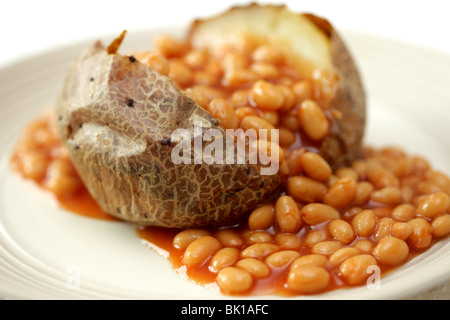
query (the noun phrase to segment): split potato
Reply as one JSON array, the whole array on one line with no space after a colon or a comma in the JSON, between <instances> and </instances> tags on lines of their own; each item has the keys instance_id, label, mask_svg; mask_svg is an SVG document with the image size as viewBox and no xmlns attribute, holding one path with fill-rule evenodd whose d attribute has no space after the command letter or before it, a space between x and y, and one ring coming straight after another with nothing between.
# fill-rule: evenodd
<instances>
[{"instance_id":1,"label":"split potato","mask_svg":"<svg viewBox=\"0 0 450 320\"><path fill-rule=\"evenodd\" d=\"M201 123L203 132L213 129L225 136L225 130L215 118L184 92L177 83L130 56L119 55L117 51L123 38L123 34L106 48L99 42L94 43L72 63L56 106L57 127L62 140L78 173L90 193L102 209L112 215L139 225L184 228L228 225L236 222L247 213L282 192L282 177L278 174L262 175L262 165L249 162L248 155L241 156L234 144L234 161L228 162L225 158L217 163L173 162L172 154L179 141L173 141L173 132L179 129L188 134L187 144L195 149L195 123ZM342 41L327 21L310 15L300 15L289 12L285 7L251 5L246 7L236 7L224 14L210 19L194 21L188 33L188 41L193 48L206 48L212 51L224 45L233 45L234 35L245 33L257 39L276 43L307 77L314 79L322 85L321 103L334 114L328 135L318 146L318 150L334 167L346 163L358 156L364 128L365 110L365 96L356 66ZM202 144L202 152L210 146L210 141Z\"/></svg>"}]
</instances>

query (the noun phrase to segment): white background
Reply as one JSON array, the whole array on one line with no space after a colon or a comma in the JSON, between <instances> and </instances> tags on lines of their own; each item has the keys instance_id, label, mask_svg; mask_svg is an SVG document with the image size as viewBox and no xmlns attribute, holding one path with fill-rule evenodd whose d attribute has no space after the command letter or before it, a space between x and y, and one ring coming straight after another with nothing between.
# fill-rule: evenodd
<instances>
[{"instance_id":1,"label":"white background","mask_svg":"<svg viewBox=\"0 0 450 320\"><path fill-rule=\"evenodd\" d=\"M211 15L223 10L234 4L245 4L249 1L219 1L191 0L185 1L163 0L107 0L83 0L71 1L41 0L37 1L25 0L0 0L0 66L4 65L41 52L79 40L101 37L101 35L119 33L125 28L129 31L171 26L187 25L193 18ZM311 0L287 1L273 1L269 3L285 3L293 10L300 12L312 12L327 18L334 24L337 29L357 31L377 35L432 48L450 53L450 34L449 1L445 0L410 1L400 0L357 1L353 0Z\"/></svg>"}]
</instances>

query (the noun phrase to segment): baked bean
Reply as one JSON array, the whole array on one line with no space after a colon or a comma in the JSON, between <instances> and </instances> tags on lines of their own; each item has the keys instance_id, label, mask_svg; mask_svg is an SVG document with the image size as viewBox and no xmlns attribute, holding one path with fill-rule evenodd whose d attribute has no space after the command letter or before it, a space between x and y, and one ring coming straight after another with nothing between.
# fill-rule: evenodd
<instances>
[{"instance_id":1,"label":"baked bean","mask_svg":"<svg viewBox=\"0 0 450 320\"><path fill-rule=\"evenodd\" d=\"M406 153L402 150L399 149L395 147L391 147L387 146L389 147L383 147L379 152L380 155L389 158L398 160L403 158L406 157Z\"/></svg>"},{"instance_id":2,"label":"baked bean","mask_svg":"<svg viewBox=\"0 0 450 320\"><path fill-rule=\"evenodd\" d=\"M220 98L215 98L217 99L212 100L209 105L207 109L213 117L219 120L221 126L225 129L237 129L239 120L236 115L234 108L224 99Z\"/></svg>"},{"instance_id":3,"label":"baked bean","mask_svg":"<svg viewBox=\"0 0 450 320\"><path fill-rule=\"evenodd\" d=\"M438 215L445 213L449 207L450 203L450 198L447 194L442 192L437 192L439 193L432 194L425 197L419 204L416 210L416 216L421 217L432 218Z\"/></svg>"},{"instance_id":4,"label":"baked bean","mask_svg":"<svg viewBox=\"0 0 450 320\"><path fill-rule=\"evenodd\" d=\"M372 183L376 189L381 189L387 187L399 187L399 181L392 172L388 170L379 163L375 161L368 161L366 174L368 181Z\"/></svg>"},{"instance_id":5,"label":"baked bean","mask_svg":"<svg viewBox=\"0 0 450 320\"><path fill-rule=\"evenodd\" d=\"M330 178L332 171L330 166L320 155L313 152L304 152L300 157L300 161L302 166L302 170L304 171L307 176L313 179L326 182Z\"/></svg>"},{"instance_id":6,"label":"baked bean","mask_svg":"<svg viewBox=\"0 0 450 320\"><path fill-rule=\"evenodd\" d=\"M207 260L218 250L222 247L221 243L216 238L207 235L195 240L189 244L184 253L182 261L186 266L191 267L197 266L203 264Z\"/></svg>"},{"instance_id":7,"label":"baked bean","mask_svg":"<svg viewBox=\"0 0 450 320\"><path fill-rule=\"evenodd\" d=\"M302 102L304 101L312 98L312 85L309 81L305 80L303 80L293 84L292 89L296 98L297 102Z\"/></svg>"},{"instance_id":8,"label":"baked bean","mask_svg":"<svg viewBox=\"0 0 450 320\"><path fill-rule=\"evenodd\" d=\"M257 116L247 116L242 119L241 124L242 129L246 131L252 129L256 130L256 134L258 138L259 136L260 130L266 130L267 136L269 140L271 136L271 130L276 128L270 123L270 122Z\"/></svg>"},{"instance_id":9,"label":"baked bean","mask_svg":"<svg viewBox=\"0 0 450 320\"><path fill-rule=\"evenodd\" d=\"M225 53L221 60L221 64L222 68L225 72L231 72L235 70L246 70L248 67L250 62L248 58L244 55L240 53L230 51Z\"/></svg>"},{"instance_id":10,"label":"baked bean","mask_svg":"<svg viewBox=\"0 0 450 320\"><path fill-rule=\"evenodd\" d=\"M235 110L236 115L239 121L242 121L242 119L248 116L258 116L258 114L255 108L246 106L244 106L236 109Z\"/></svg>"},{"instance_id":11,"label":"baked bean","mask_svg":"<svg viewBox=\"0 0 450 320\"><path fill-rule=\"evenodd\" d=\"M365 181L361 181L356 184L356 190L355 195L353 200L353 204L357 206L363 205L367 203L369 201L371 194L372 193L374 189L373 185L369 182Z\"/></svg>"},{"instance_id":12,"label":"baked bean","mask_svg":"<svg viewBox=\"0 0 450 320\"><path fill-rule=\"evenodd\" d=\"M306 100L301 103L298 109L297 117L300 125L307 135L307 136L313 140L318 141L322 140L328 133L329 126L328 121L324 113L317 103L312 100Z\"/></svg>"},{"instance_id":13,"label":"baked bean","mask_svg":"<svg viewBox=\"0 0 450 320\"><path fill-rule=\"evenodd\" d=\"M246 241L248 244L252 244L259 243L268 242L272 241L273 237L271 234L265 231L251 231L247 233L246 233L244 237Z\"/></svg>"},{"instance_id":14,"label":"baked bean","mask_svg":"<svg viewBox=\"0 0 450 320\"><path fill-rule=\"evenodd\" d=\"M184 55L183 60L185 64L192 68L201 68L206 64L208 57L208 51L204 49L193 49L188 52Z\"/></svg>"},{"instance_id":15,"label":"baked bean","mask_svg":"<svg viewBox=\"0 0 450 320\"><path fill-rule=\"evenodd\" d=\"M441 187L444 191L448 193L450 190L450 179L445 175L441 172L433 170L430 170L426 172L425 177L428 181L432 182Z\"/></svg>"},{"instance_id":16,"label":"baked bean","mask_svg":"<svg viewBox=\"0 0 450 320\"><path fill-rule=\"evenodd\" d=\"M375 214L372 210L363 210L363 211L356 215L352 220L352 225L354 229L358 236L363 237L370 237L374 231L376 227L377 223L377 218Z\"/></svg>"},{"instance_id":17,"label":"baked bean","mask_svg":"<svg viewBox=\"0 0 450 320\"><path fill-rule=\"evenodd\" d=\"M271 78L275 78L279 76L280 72L275 66L269 63L263 62L254 62L250 67L250 69L256 73L259 77L260 79L264 79L266 80Z\"/></svg>"},{"instance_id":18,"label":"baked bean","mask_svg":"<svg viewBox=\"0 0 450 320\"><path fill-rule=\"evenodd\" d=\"M343 244L349 244L354 240L356 236L354 231L352 227L349 223L344 220L332 220L328 225L328 229L332 237Z\"/></svg>"},{"instance_id":19,"label":"baked bean","mask_svg":"<svg viewBox=\"0 0 450 320\"><path fill-rule=\"evenodd\" d=\"M434 218L431 224L432 225L433 235L434 236L439 238L447 235L450 234L450 215L446 214L444 214Z\"/></svg>"},{"instance_id":20,"label":"baked bean","mask_svg":"<svg viewBox=\"0 0 450 320\"><path fill-rule=\"evenodd\" d=\"M373 254L381 263L389 265L396 265L401 263L405 261L409 254L409 248L407 244L402 240L391 236L387 236L382 239L379 242L373 250Z\"/></svg>"},{"instance_id":21,"label":"baked bean","mask_svg":"<svg viewBox=\"0 0 450 320\"><path fill-rule=\"evenodd\" d=\"M280 109L283 105L284 99L283 92L275 85L269 82L262 80L258 80L260 81L255 82L252 87L250 93L250 97L252 102L259 108L266 110L276 110Z\"/></svg>"},{"instance_id":22,"label":"baked bean","mask_svg":"<svg viewBox=\"0 0 450 320\"><path fill-rule=\"evenodd\" d=\"M224 96L222 92L218 90L205 85L195 85L186 89L186 93L198 104L202 107L206 109L208 109L210 102L215 99L220 98L224 98Z\"/></svg>"},{"instance_id":23,"label":"baked bean","mask_svg":"<svg viewBox=\"0 0 450 320\"><path fill-rule=\"evenodd\" d=\"M286 128L282 127L280 128L279 129L279 142L281 147L288 147L294 143L296 138L294 133L290 130Z\"/></svg>"},{"instance_id":24,"label":"baked bean","mask_svg":"<svg viewBox=\"0 0 450 320\"><path fill-rule=\"evenodd\" d=\"M199 85L202 85L215 86L218 84L220 79L216 76L212 74L202 70L200 71L195 71L193 74L193 82Z\"/></svg>"},{"instance_id":25,"label":"baked bean","mask_svg":"<svg viewBox=\"0 0 450 320\"><path fill-rule=\"evenodd\" d=\"M330 278L330 274L325 269L315 266L305 266L289 270L287 282L288 288L294 291L306 294L310 294L320 292L326 289L329 284Z\"/></svg>"},{"instance_id":26,"label":"baked bean","mask_svg":"<svg viewBox=\"0 0 450 320\"><path fill-rule=\"evenodd\" d=\"M339 267L339 272L349 285L356 285L360 284L366 280L370 274L368 271L369 267L373 266L377 266L377 262L375 258L371 255L367 254L360 254L351 257L345 260L341 263Z\"/></svg>"},{"instance_id":27,"label":"baked bean","mask_svg":"<svg viewBox=\"0 0 450 320\"><path fill-rule=\"evenodd\" d=\"M251 245L244 249L241 253L241 257L246 258L264 258L273 253L279 250L279 248L277 245L270 243L258 243Z\"/></svg>"},{"instance_id":28,"label":"baked bean","mask_svg":"<svg viewBox=\"0 0 450 320\"><path fill-rule=\"evenodd\" d=\"M281 248L286 249L299 249L302 243L300 238L295 234L277 232L275 235L274 239L276 244Z\"/></svg>"},{"instance_id":29,"label":"baked bean","mask_svg":"<svg viewBox=\"0 0 450 320\"><path fill-rule=\"evenodd\" d=\"M346 248L341 248L336 251L329 256L329 261L332 266L335 267L339 266L343 261L362 252L358 249L353 247L344 247Z\"/></svg>"},{"instance_id":30,"label":"baked bean","mask_svg":"<svg viewBox=\"0 0 450 320\"><path fill-rule=\"evenodd\" d=\"M44 179L43 184L44 188L48 190L54 194L59 196L64 195L68 195L72 194L78 190L82 184L81 180L77 175L75 170L72 164L68 158L57 158L51 161L47 169L45 180Z\"/></svg>"},{"instance_id":31,"label":"baked bean","mask_svg":"<svg viewBox=\"0 0 450 320\"><path fill-rule=\"evenodd\" d=\"M230 98L230 103L235 107L241 107L248 106L249 103L248 98L249 94L247 90L243 89L241 90L235 90L232 94ZM256 110L255 108L251 108L252 110Z\"/></svg>"},{"instance_id":32,"label":"baked bean","mask_svg":"<svg viewBox=\"0 0 450 320\"><path fill-rule=\"evenodd\" d=\"M193 74L191 70L185 65L181 62L177 60L171 60L169 63L169 68L168 77L170 78L178 84L182 86L186 86L190 84L193 80Z\"/></svg>"},{"instance_id":33,"label":"baked bean","mask_svg":"<svg viewBox=\"0 0 450 320\"><path fill-rule=\"evenodd\" d=\"M350 178L356 181L359 179L358 174L355 169L348 167L345 167L337 169L336 174L337 177L340 178Z\"/></svg>"},{"instance_id":34,"label":"baked bean","mask_svg":"<svg viewBox=\"0 0 450 320\"><path fill-rule=\"evenodd\" d=\"M412 187L410 186L402 185L400 189L402 193L402 198L404 203L410 203L412 200L414 196L414 191Z\"/></svg>"},{"instance_id":35,"label":"baked bean","mask_svg":"<svg viewBox=\"0 0 450 320\"><path fill-rule=\"evenodd\" d=\"M301 220L300 211L295 201L292 197L288 196L280 196L276 202L275 209L277 225L279 226L282 232L294 232L298 230L301 224Z\"/></svg>"},{"instance_id":36,"label":"baked bean","mask_svg":"<svg viewBox=\"0 0 450 320\"><path fill-rule=\"evenodd\" d=\"M279 116L278 112L274 111L261 111L261 118L265 119L266 120L274 126L277 126L279 121Z\"/></svg>"},{"instance_id":37,"label":"baked bean","mask_svg":"<svg viewBox=\"0 0 450 320\"><path fill-rule=\"evenodd\" d=\"M316 229L310 230L307 234L305 240L305 244L309 246L311 246L315 244L316 243L330 239L330 236L328 232L327 228L318 228Z\"/></svg>"},{"instance_id":38,"label":"baked bean","mask_svg":"<svg viewBox=\"0 0 450 320\"><path fill-rule=\"evenodd\" d=\"M279 84L278 87L281 91L283 95L283 103L281 109L280 107L280 111L284 112L288 112L294 108L296 102L296 98L294 93L289 87L285 85Z\"/></svg>"},{"instance_id":39,"label":"baked bean","mask_svg":"<svg viewBox=\"0 0 450 320\"><path fill-rule=\"evenodd\" d=\"M346 209L342 215L343 219L347 221L351 221L356 215L363 211L364 210L360 207L356 207L350 207Z\"/></svg>"},{"instance_id":40,"label":"baked bean","mask_svg":"<svg viewBox=\"0 0 450 320\"><path fill-rule=\"evenodd\" d=\"M198 239L204 236L211 235L211 234L208 230L204 229L188 229L181 231L174 237L173 242L174 247L178 249L186 249L193 241Z\"/></svg>"},{"instance_id":41,"label":"baked bean","mask_svg":"<svg viewBox=\"0 0 450 320\"><path fill-rule=\"evenodd\" d=\"M217 276L216 281L219 287L223 292L228 293L241 293L246 291L250 289L253 283L253 279L249 272L240 268L236 267L225 267L219 271Z\"/></svg>"},{"instance_id":42,"label":"baked bean","mask_svg":"<svg viewBox=\"0 0 450 320\"><path fill-rule=\"evenodd\" d=\"M377 206L379 207L374 207L371 209L379 219L380 218L390 217L392 212L393 208L392 206Z\"/></svg>"},{"instance_id":43,"label":"baked bean","mask_svg":"<svg viewBox=\"0 0 450 320\"><path fill-rule=\"evenodd\" d=\"M370 197L372 201L383 204L390 205L394 205L400 203L402 200L402 194L399 188L395 187L386 187L379 190L372 192L371 197Z\"/></svg>"},{"instance_id":44,"label":"baked bean","mask_svg":"<svg viewBox=\"0 0 450 320\"><path fill-rule=\"evenodd\" d=\"M332 174L331 175L327 182L326 182L328 187L330 187L334 185L339 179L339 177L335 176L337 175Z\"/></svg>"},{"instance_id":45,"label":"baked bean","mask_svg":"<svg viewBox=\"0 0 450 320\"><path fill-rule=\"evenodd\" d=\"M270 266L274 268L279 268L287 266L291 264L294 260L300 256L300 255L297 251L289 250L284 250L272 254L265 259L265 262Z\"/></svg>"},{"instance_id":46,"label":"baked bean","mask_svg":"<svg viewBox=\"0 0 450 320\"><path fill-rule=\"evenodd\" d=\"M243 240L242 239L238 233L230 229L218 229L214 234L215 237L220 241L223 246L230 247L239 247L243 244Z\"/></svg>"},{"instance_id":47,"label":"baked bean","mask_svg":"<svg viewBox=\"0 0 450 320\"><path fill-rule=\"evenodd\" d=\"M274 206L271 204L265 204L253 210L249 217L248 221L248 225L250 229L255 230L263 230L269 228L272 224L274 222L275 210Z\"/></svg>"},{"instance_id":48,"label":"baked bean","mask_svg":"<svg viewBox=\"0 0 450 320\"><path fill-rule=\"evenodd\" d=\"M302 220L306 223L310 225L315 225L326 221L338 219L340 218L340 213L334 208L328 205L320 203L311 203L303 207L301 211L302 213Z\"/></svg>"},{"instance_id":49,"label":"baked bean","mask_svg":"<svg viewBox=\"0 0 450 320\"><path fill-rule=\"evenodd\" d=\"M222 84L227 87L237 87L248 84L252 83L258 79L258 75L253 71L249 69L230 69L232 70L227 70L222 79Z\"/></svg>"},{"instance_id":50,"label":"baked bean","mask_svg":"<svg viewBox=\"0 0 450 320\"><path fill-rule=\"evenodd\" d=\"M275 163L279 164L283 162L284 158L284 152L282 148L276 143L266 139L259 139L252 141L249 145L249 153L251 158L253 152L257 152L259 161L263 164L271 164Z\"/></svg>"},{"instance_id":51,"label":"baked bean","mask_svg":"<svg viewBox=\"0 0 450 320\"><path fill-rule=\"evenodd\" d=\"M305 202L309 203L322 201L323 197L327 191L327 187L322 183L306 177L300 176L295 176L288 179L287 186L288 194L292 196L296 200Z\"/></svg>"},{"instance_id":52,"label":"baked bean","mask_svg":"<svg viewBox=\"0 0 450 320\"><path fill-rule=\"evenodd\" d=\"M373 242L367 239L363 239L361 240L357 240L353 245L353 247L359 250L363 253L371 253L373 250L374 246Z\"/></svg>"},{"instance_id":53,"label":"baked bean","mask_svg":"<svg viewBox=\"0 0 450 320\"><path fill-rule=\"evenodd\" d=\"M356 171L360 179L365 179L367 175L368 169L369 168L368 161L359 159L352 162L351 167L352 168Z\"/></svg>"},{"instance_id":54,"label":"baked bean","mask_svg":"<svg viewBox=\"0 0 450 320\"><path fill-rule=\"evenodd\" d=\"M269 44L265 44L258 47L254 50L252 54L252 58L254 61L271 63L272 64L278 64L282 63L284 59L284 55L282 51L277 47L274 45Z\"/></svg>"},{"instance_id":55,"label":"baked bean","mask_svg":"<svg viewBox=\"0 0 450 320\"><path fill-rule=\"evenodd\" d=\"M324 196L323 202L337 209L343 209L349 205L353 200L355 198L357 189L355 180L351 178L341 178L335 182L328 190Z\"/></svg>"},{"instance_id":56,"label":"baked bean","mask_svg":"<svg viewBox=\"0 0 450 320\"><path fill-rule=\"evenodd\" d=\"M415 218L407 222L412 226L412 232L409 238L409 243L412 248L416 250L421 250L426 248L430 246L432 238L432 225L426 220L422 218Z\"/></svg>"},{"instance_id":57,"label":"baked bean","mask_svg":"<svg viewBox=\"0 0 450 320\"><path fill-rule=\"evenodd\" d=\"M285 162L287 164L288 168L289 176L293 177L301 175L302 173L300 161L300 157L303 152L305 152L304 150L300 149L293 149L295 150L290 150L286 153ZM325 184L323 186L326 188Z\"/></svg>"},{"instance_id":58,"label":"baked bean","mask_svg":"<svg viewBox=\"0 0 450 320\"><path fill-rule=\"evenodd\" d=\"M412 219L415 215L415 210L416 210L414 206L410 204L403 204L396 206L393 210L391 214L392 218L396 219L396 220L404 222Z\"/></svg>"},{"instance_id":59,"label":"baked bean","mask_svg":"<svg viewBox=\"0 0 450 320\"><path fill-rule=\"evenodd\" d=\"M389 236L392 234L393 226L395 222L392 218L385 217L381 219L380 220L376 229L374 233L374 238L376 241L380 241L382 239L387 236Z\"/></svg>"},{"instance_id":60,"label":"baked bean","mask_svg":"<svg viewBox=\"0 0 450 320\"><path fill-rule=\"evenodd\" d=\"M157 51L162 55L167 58L177 57L182 55L186 52L188 48L186 43L173 37L169 35L162 35L155 38L154 43Z\"/></svg>"},{"instance_id":61,"label":"baked bean","mask_svg":"<svg viewBox=\"0 0 450 320\"><path fill-rule=\"evenodd\" d=\"M221 62L217 59L209 59L206 63L203 69L206 72L216 77L221 77L223 73L223 68L222 70Z\"/></svg>"},{"instance_id":62,"label":"baked bean","mask_svg":"<svg viewBox=\"0 0 450 320\"><path fill-rule=\"evenodd\" d=\"M47 167L47 160L45 156L37 151L30 151L21 155L21 169L25 177L38 181L42 180L45 176Z\"/></svg>"},{"instance_id":63,"label":"baked bean","mask_svg":"<svg viewBox=\"0 0 450 320\"><path fill-rule=\"evenodd\" d=\"M281 118L281 125L285 127L293 132L297 132L298 131L300 127L297 119L295 115L286 115Z\"/></svg>"},{"instance_id":64,"label":"baked bean","mask_svg":"<svg viewBox=\"0 0 450 320\"><path fill-rule=\"evenodd\" d=\"M407 240L409 237L412 231L412 228L408 223L404 222L397 222L396 224L395 222L392 228L392 234L397 238L403 240Z\"/></svg>"},{"instance_id":65,"label":"baked bean","mask_svg":"<svg viewBox=\"0 0 450 320\"><path fill-rule=\"evenodd\" d=\"M301 268L299 267L310 266L315 266L323 268L327 268L328 264L328 259L324 255L318 254L309 254L298 258L294 260L290 266L290 269Z\"/></svg>"},{"instance_id":66,"label":"baked bean","mask_svg":"<svg viewBox=\"0 0 450 320\"><path fill-rule=\"evenodd\" d=\"M140 56L136 57L140 62L147 65L152 69L163 75L168 75L170 69L168 60L163 56L158 54L152 53L145 53L147 54L138 55Z\"/></svg>"},{"instance_id":67,"label":"baked bean","mask_svg":"<svg viewBox=\"0 0 450 320\"><path fill-rule=\"evenodd\" d=\"M210 268L214 271L218 271L226 267L234 265L237 260L238 260L240 253L239 249L228 247L219 250L215 253L210 262Z\"/></svg>"},{"instance_id":68,"label":"baked bean","mask_svg":"<svg viewBox=\"0 0 450 320\"><path fill-rule=\"evenodd\" d=\"M428 161L422 157L418 156L414 156L412 157L413 163L413 172L422 173L422 174L428 171L431 167Z\"/></svg>"},{"instance_id":69,"label":"baked bean","mask_svg":"<svg viewBox=\"0 0 450 320\"><path fill-rule=\"evenodd\" d=\"M327 241L325 241L319 242L313 245L311 249L311 252L315 254L330 255L336 251L343 247L343 244L337 241L331 240Z\"/></svg>"},{"instance_id":70,"label":"baked bean","mask_svg":"<svg viewBox=\"0 0 450 320\"><path fill-rule=\"evenodd\" d=\"M250 273L253 277L258 278L264 278L270 275L270 268L263 262L257 259L253 258L246 258L239 260L236 264L236 266L241 268L245 270Z\"/></svg>"},{"instance_id":71,"label":"baked bean","mask_svg":"<svg viewBox=\"0 0 450 320\"><path fill-rule=\"evenodd\" d=\"M418 194L427 195L441 192L445 191L442 187L438 185L433 182L427 181L422 181L418 183L416 187L416 191Z\"/></svg>"}]
</instances>

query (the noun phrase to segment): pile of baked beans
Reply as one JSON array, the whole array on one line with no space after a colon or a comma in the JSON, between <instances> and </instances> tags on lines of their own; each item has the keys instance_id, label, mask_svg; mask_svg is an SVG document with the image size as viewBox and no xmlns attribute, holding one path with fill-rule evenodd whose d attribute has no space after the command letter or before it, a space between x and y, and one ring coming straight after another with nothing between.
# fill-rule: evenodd
<instances>
[{"instance_id":1,"label":"pile of baked beans","mask_svg":"<svg viewBox=\"0 0 450 320\"><path fill-rule=\"evenodd\" d=\"M67 151L63 145L56 128L53 109L48 109L41 115L32 121L25 127L19 140L15 147L11 161L13 167L24 177L32 180L42 187L58 197L63 197L72 195L84 188L83 184L76 171L71 161Z\"/></svg>"},{"instance_id":2,"label":"pile of baked beans","mask_svg":"<svg viewBox=\"0 0 450 320\"><path fill-rule=\"evenodd\" d=\"M341 168L333 173L323 161L313 171L303 166L301 175L289 177L285 193L272 203L263 205L254 210L242 225L213 230L201 229L182 230L173 237L173 246L179 250L181 264L189 269L204 268L216 275L216 281L222 292L230 294L254 292L289 294L309 294L323 292L335 288L365 284L377 267L380 275L404 263L450 233L449 195L450 181L444 174L431 169L429 163L420 157L408 155L396 148L386 148L378 151L366 149L364 156L348 167ZM320 157L306 151L302 156L314 158ZM268 289L265 279L269 279L275 285Z\"/></svg>"},{"instance_id":3,"label":"pile of baked beans","mask_svg":"<svg viewBox=\"0 0 450 320\"><path fill-rule=\"evenodd\" d=\"M327 134L334 114L329 103L336 91L334 75L318 73L315 78L304 78L289 62L278 47L267 43L257 44L245 37L240 47L226 47L213 53L203 49L191 49L188 43L164 35L155 41L155 52L141 52L136 58L170 77L198 103L218 119L223 127L229 129L279 129L281 173L288 176L284 193L275 201L255 209L244 223L238 226L218 229L191 229L181 231L173 237L173 247L178 250L178 259L172 259L177 268L186 268L188 276L202 282L198 274L210 273L222 292L229 294L255 293L308 294L322 292L338 287L364 284L377 266L383 273L405 262L417 253L429 247L435 240L450 234L450 180L442 173L432 170L428 162L421 157L411 156L396 148L387 148L377 151L366 148L360 159L333 172L328 163L314 149Z\"/></svg>"},{"instance_id":4,"label":"pile of baked beans","mask_svg":"<svg viewBox=\"0 0 450 320\"><path fill-rule=\"evenodd\" d=\"M331 121L335 115L330 106L330 102L336 90L336 76L330 72L316 72L314 78L305 78L277 46L269 44L258 44L250 37L242 36L242 44L238 47L226 47L213 53L205 49L191 49L189 43L167 36L159 36L155 42L155 50L151 52L141 52L134 55L137 59L170 78L184 90L192 98L218 120L224 129L236 129L241 128L245 131L253 129L257 132L262 129L270 130L278 129L279 145L273 146L273 153L279 155L281 164L287 149L296 149L300 146L312 148L317 148L328 133ZM282 170L284 173L288 169L284 163Z\"/></svg>"},{"instance_id":5,"label":"pile of baked beans","mask_svg":"<svg viewBox=\"0 0 450 320\"><path fill-rule=\"evenodd\" d=\"M200 105L211 113L226 129L278 129L281 171L286 177L284 192L273 202L262 205L253 211L243 223L229 227L209 229L165 230L150 227L137 230L140 236L167 249L174 267L199 283L214 283L224 294L280 294L291 295L320 293L337 288L364 284L375 268L385 273L401 265L450 233L450 179L442 173L433 169L425 158L412 156L397 148L365 149L361 157L348 166L333 170L325 160L314 151L327 134L334 114L329 105L336 90L334 76L330 74L316 74L317 78L304 78L290 63L277 47L269 44L257 44L247 38L239 48L226 48L214 53L201 49L192 49L187 42L163 35L155 41L155 51L135 53L135 58L172 79ZM26 128L13 156L13 164L23 176L39 182L43 187L57 195L73 194L83 187L57 134L52 114L48 113L33 122ZM162 232L168 237L154 237Z\"/></svg>"}]
</instances>

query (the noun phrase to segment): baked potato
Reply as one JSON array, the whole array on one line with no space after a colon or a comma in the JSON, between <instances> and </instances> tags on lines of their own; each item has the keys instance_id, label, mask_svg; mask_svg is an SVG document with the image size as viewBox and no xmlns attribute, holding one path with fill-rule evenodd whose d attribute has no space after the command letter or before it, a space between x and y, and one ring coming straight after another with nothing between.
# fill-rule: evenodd
<instances>
[{"instance_id":1,"label":"baked potato","mask_svg":"<svg viewBox=\"0 0 450 320\"><path fill-rule=\"evenodd\" d=\"M366 99L364 87L356 64L348 48L338 33L328 21L320 17L310 14L298 14L288 10L284 5L277 6L252 4L248 6L235 7L220 15L209 19L194 21L188 33L189 41L194 48L207 48L213 51L228 45L237 45L242 46L242 34L250 35L254 39L275 44L279 48L290 58L292 63L300 69L305 77L310 78L319 83L324 89L321 98L323 106L337 114L331 121L329 133L326 138L322 140L318 148L321 155L335 168L347 164L359 155L365 127L366 115Z\"/></svg>"},{"instance_id":2,"label":"baked potato","mask_svg":"<svg viewBox=\"0 0 450 320\"><path fill-rule=\"evenodd\" d=\"M247 154L239 159L238 145L234 145L234 160L230 164L225 160L218 163L175 163L170 156L179 141L173 141L173 132L180 128L189 134L188 145L195 147L195 123L201 123L203 132L212 129L226 135L225 130L217 119L192 99L177 83L130 56L120 55L117 51L124 34L106 48L98 41L88 48L72 63L56 106L56 120L59 133L75 167L88 190L102 209L112 215L139 225L184 228L228 225L236 222L247 213L282 192L282 178L280 174L262 175L262 164L250 162ZM193 22L186 38L192 47L214 50L233 41L233 34L242 32L279 44L308 78L326 74L332 76L333 82L328 86L329 94L321 96L323 104L340 116L332 118L329 134L321 143L318 151L335 167L355 158L359 153L365 118L364 93L356 67L344 44L329 23L312 15L298 15L290 12L284 7L250 5L246 7L237 7L218 17ZM205 142L202 147L204 152L211 142ZM319 76L318 81L328 81Z\"/></svg>"}]
</instances>

